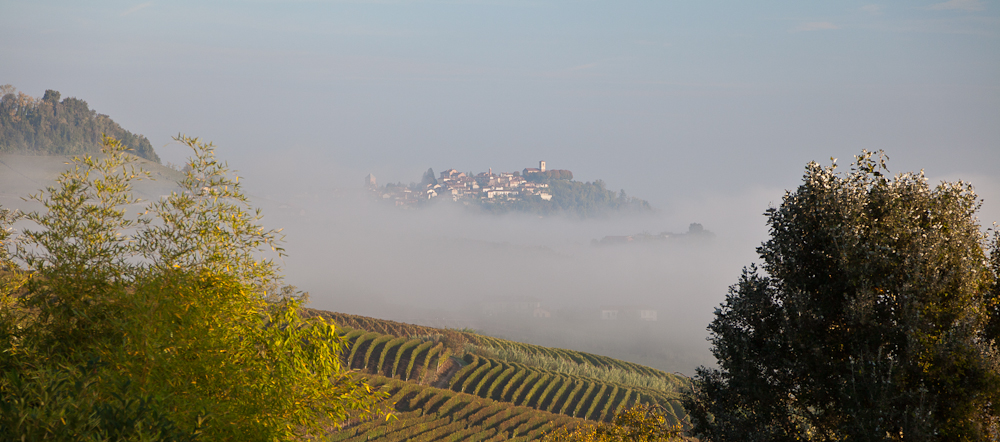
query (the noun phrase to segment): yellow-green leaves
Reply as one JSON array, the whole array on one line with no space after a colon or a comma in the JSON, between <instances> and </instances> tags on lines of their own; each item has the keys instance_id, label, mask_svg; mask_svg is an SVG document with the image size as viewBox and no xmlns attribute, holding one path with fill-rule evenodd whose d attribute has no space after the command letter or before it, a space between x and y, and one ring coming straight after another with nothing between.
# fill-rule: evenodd
<instances>
[{"instance_id":1,"label":"yellow-green leaves","mask_svg":"<svg viewBox=\"0 0 1000 442\"><path fill-rule=\"evenodd\" d=\"M350 409L370 410L379 396L343 370L338 357L342 344L333 326L320 318L305 320L298 316L299 298L290 286L283 286L271 256L282 256L280 232L260 226L261 213L251 207L236 177L214 158L213 147L192 137L177 137L195 152L178 191L163 199L146 203L133 196L132 183L147 176L119 142L106 138L103 157L76 157L54 186L32 197L45 208L22 216L33 225L18 234L9 229L19 214L0 210L0 372L11 375L0 379L0 433L43 439L62 438L96 440L288 440L319 431L345 418ZM37 392L45 392L58 400L40 400Z\"/></svg>"}]
</instances>

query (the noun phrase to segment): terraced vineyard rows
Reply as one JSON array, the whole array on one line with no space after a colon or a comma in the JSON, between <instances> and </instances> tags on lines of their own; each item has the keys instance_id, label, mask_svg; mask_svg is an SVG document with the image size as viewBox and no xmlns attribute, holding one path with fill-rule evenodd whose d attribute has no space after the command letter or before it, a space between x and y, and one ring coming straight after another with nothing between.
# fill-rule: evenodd
<instances>
[{"instance_id":1,"label":"terraced vineyard rows","mask_svg":"<svg viewBox=\"0 0 1000 442\"><path fill-rule=\"evenodd\" d=\"M612 368L664 379L680 387L684 383L675 375L641 365L604 356L570 350L551 348L501 339L459 330L441 329L349 314L307 309L306 314L318 315L331 320L343 328L368 331L400 337L432 336L455 337L474 346L493 349L515 351L529 354L542 355L597 367Z\"/></svg>"},{"instance_id":2,"label":"terraced vineyard rows","mask_svg":"<svg viewBox=\"0 0 1000 442\"><path fill-rule=\"evenodd\" d=\"M681 422L686 414L680 404L679 394L646 389L628 387L609 383L594 379L576 376L470 355L466 355L463 359L466 365L450 379L449 388L456 391L499 400L551 412L597 421L611 421L617 412L637 403L657 403L671 411L666 416L673 423ZM509 374L513 372L520 373L515 377Z\"/></svg>"},{"instance_id":3,"label":"terraced vineyard rows","mask_svg":"<svg viewBox=\"0 0 1000 442\"><path fill-rule=\"evenodd\" d=\"M469 342L479 346L496 349L509 350L530 354L547 356L552 358L572 361L578 364L585 364L605 368L614 368L644 375L662 378L672 381L676 380L676 376L665 372L641 365L608 357L570 350L551 348L480 335L475 335L475 340L469 338Z\"/></svg>"},{"instance_id":4,"label":"terraced vineyard rows","mask_svg":"<svg viewBox=\"0 0 1000 442\"><path fill-rule=\"evenodd\" d=\"M371 375L375 383L388 385L399 420L387 422L361 422L334 433L330 440L338 441L383 440L534 440L554 428L590 421L611 421L618 412L638 403L663 405L667 410L666 416L671 423L685 422L686 414L678 399L689 380L644 366L586 353L524 344L464 331L433 328L338 313L308 310L304 314L322 316L337 323L346 346L341 359L346 367Z\"/></svg>"},{"instance_id":5,"label":"terraced vineyard rows","mask_svg":"<svg viewBox=\"0 0 1000 442\"><path fill-rule=\"evenodd\" d=\"M396 338L394 336L368 332L352 331L344 336L348 351L344 352L342 361L345 366L364 372L407 381L412 380L422 380L425 374L433 373L438 367L440 358L447 353L443 344L418 339Z\"/></svg>"},{"instance_id":6,"label":"terraced vineyard rows","mask_svg":"<svg viewBox=\"0 0 1000 442\"><path fill-rule=\"evenodd\" d=\"M397 419L377 419L349 424L342 429L331 433L327 440L331 442L357 442L375 439L387 441L428 441L449 440L478 441L527 441L539 439L544 433L563 427L571 428L581 424L584 420L508 404L452 391L376 376L371 379L372 384L386 386L391 395L387 403L395 403L393 413Z\"/></svg>"},{"instance_id":7,"label":"terraced vineyard rows","mask_svg":"<svg viewBox=\"0 0 1000 442\"><path fill-rule=\"evenodd\" d=\"M618 411L636 403L655 403L677 411L667 414L672 423L679 422L684 415L676 393L617 385L596 379L578 376L467 354L460 360L463 367L446 380L448 388L454 391L573 417L599 421L611 421ZM345 353L344 365L364 372L404 381L430 382L436 377L439 365L447 354L443 344L416 338L402 338L370 332L352 331L344 336L351 350Z\"/></svg>"}]
</instances>

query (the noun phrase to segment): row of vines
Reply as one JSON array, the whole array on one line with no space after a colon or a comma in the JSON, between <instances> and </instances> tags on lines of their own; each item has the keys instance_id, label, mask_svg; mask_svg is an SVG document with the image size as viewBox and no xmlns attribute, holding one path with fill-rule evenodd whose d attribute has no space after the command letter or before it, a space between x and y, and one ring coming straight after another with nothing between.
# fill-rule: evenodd
<instances>
[{"instance_id":1,"label":"row of vines","mask_svg":"<svg viewBox=\"0 0 1000 442\"><path fill-rule=\"evenodd\" d=\"M435 328L350 314L308 309L306 313L310 315L318 315L330 320L344 328L367 331L400 337L425 337L436 336L449 347L455 350L460 350L468 346L543 356L602 368L622 370L646 376L661 378L672 383L678 383L678 376L638 364L598 355L570 350L551 348L501 339L461 330Z\"/></svg>"},{"instance_id":2,"label":"row of vines","mask_svg":"<svg viewBox=\"0 0 1000 442\"><path fill-rule=\"evenodd\" d=\"M568 374L467 354L461 361L464 366L447 380L447 387L453 391L573 417L599 421L611 421L618 411L636 403L653 403L662 405L672 411L666 415L675 424L685 415L676 394L606 382L596 379ZM443 343L417 338L407 338L355 330L343 336L350 350L343 354L343 364L352 369L389 378L426 384L431 382L440 362L449 354Z\"/></svg>"},{"instance_id":3,"label":"row of vines","mask_svg":"<svg viewBox=\"0 0 1000 442\"><path fill-rule=\"evenodd\" d=\"M431 340L414 339L358 330L354 330L343 336L347 350L342 355L343 365L351 369L406 381L426 382L435 371L441 359L447 357L448 351L442 343Z\"/></svg>"},{"instance_id":4,"label":"row of vines","mask_svg":"<svg viewBox=\"0 0 1000 442\"><path fill-rule=\"evenodd\" d=\"M467 354L464 358L466 365L450 379L449 388L455 391L574 417L597 421L611 421L619 411L637 403L658 404L668 409L667 417L672 423L679 423L686 414L681 405L678 395L649 389L633 388L585 377L568 375L561 373Z\"/></svg>"},{"instance_id":5,"label":"row of vines","mask_svg":"<svg viewBox=\"0 0 1000 442\"><path fill-rule=\"evenodd\" d=\"M376 439L392 442L399 441L437 441L441 440L486 441L527 441L538 440L546 433L559 428L572 428L582 423L582 420L498 402L470 395L382 377L375 377L370 381L377 386L385 386L391 395L387 402L394 404L393 418L351 422L343 428L331 434L328 440L332 442L352 442Z\"/></svg>"}]
</instances>

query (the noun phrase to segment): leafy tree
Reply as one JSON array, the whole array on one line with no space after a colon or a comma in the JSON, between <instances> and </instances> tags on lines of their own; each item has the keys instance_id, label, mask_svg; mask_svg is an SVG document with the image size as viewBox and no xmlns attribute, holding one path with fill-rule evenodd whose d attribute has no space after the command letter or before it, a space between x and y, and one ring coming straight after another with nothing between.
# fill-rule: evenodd
<instances>
[{"instance_id":1,"label":"leafy tree","mask_svg":"<svg viewBox=\"0 0 1000 442\"><path fill-rule=\"evenodd\" d=\"M250 208L238 181L214 157L213 146L190 137L177 137L195 151L179 193L145 205L131 194L132 183L145 176L120 142L106 138L103 158L77 157L55 185L32 197L45 209L21 215L0 210L0 263L4 285L0 286L0 430L0 440L282 440L315 433L346 418L349 409L370 409L379 395L341 368L338 354L342 344L332 325L321 318L302 319L298 314L299 300L281 291L276 266L263 252L280 253L280 233L260 227L260 214ZM8 228L18 218L35 225L17 234Z\"/></svg>"},{"instance_id":2,"label":"leafy tree","mask_svg":"<svg viewBox=\"0 0 1000 442\"><path fill-rule=\"evenodd\" d=\"M573 180L573 173L569 170L562 170L554 169L552 170L548 170L544 172L538 172L524 173L524 177L527 181L534 182L544 182L552 180Z\"/></svg>"},{"instance_id":3,"label":"leafy tree","mask_svg":"<svg viewBox=\"0 0 1000 442\"><path fill-rule=\"evenodd\" d=\"M1000 411L1000 360L997 350L997 329L987 326L997 320L999 242L994 238L991 266L985 251L988 241L974 216L979 206L971 184L944 182L931 189L922 173L905 173L889 178L884 156L863 152L848 175L811 163L807 166L803 184L795 191L786 193L780 206L766 211L771 238L757 250L764 264L746 268L709 327L719 368L698 368L694 394L684 403L694 421L694 433L710 441L874 440L953 441L997 440Z\"/></svg>"}]
</instances>

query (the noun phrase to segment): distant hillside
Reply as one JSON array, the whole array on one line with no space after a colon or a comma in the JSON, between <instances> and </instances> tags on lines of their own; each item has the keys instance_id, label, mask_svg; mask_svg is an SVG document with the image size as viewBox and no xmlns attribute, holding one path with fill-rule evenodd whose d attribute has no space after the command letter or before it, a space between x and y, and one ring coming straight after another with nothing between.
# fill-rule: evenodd
<instances>
[{"instance_id":1,"label":"distant hillside","mask_svg":"<svg viewBox=\"0 0 1000 442\"><path fill-rule=\"evenodd\" d=\"M99 152L102 144L102 134L118 139L138 156L156 163L161 163L147 138L127 131L109 117L90 109L86 101L71 97L60 101L61 93L48 89L42 98L35 98L20 92L10 85L2 85L0 89L0 153L14 153L38 155L73 155L88 152Z\"/></svg>"}]
</instances>

